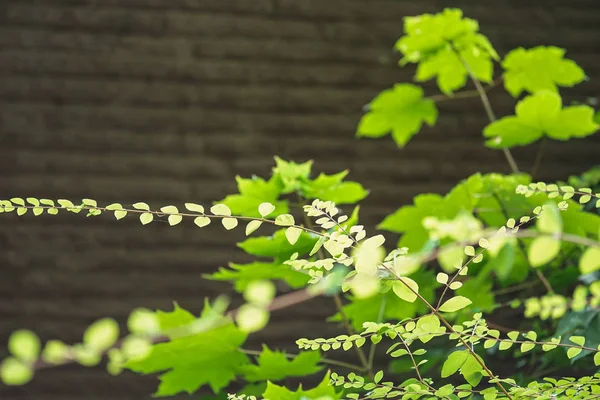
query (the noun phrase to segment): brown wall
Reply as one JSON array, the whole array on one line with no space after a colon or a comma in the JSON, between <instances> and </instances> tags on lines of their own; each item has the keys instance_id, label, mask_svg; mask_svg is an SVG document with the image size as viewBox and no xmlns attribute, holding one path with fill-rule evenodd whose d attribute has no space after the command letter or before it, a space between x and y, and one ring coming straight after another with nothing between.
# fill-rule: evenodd
<instances>
[{"instance_id":1,"label":"brown wall","mask_svg":"<svg viewBox=\"0 0 600 400\"><path fill-rule=\"evenodd\" d=\"M448 6L463 7L468 17L476 18L501 54L519 45L551 44L569 48L568 56L577 61L593 80L567 93L573 101L598 95L600 10L597 0L496 1L492 2L416 0L0 0L0 197L94 198L103 203L146 201L154 206L190 201L209 203L235 191L234 175L268 175L274 154L299 161L315 159L315 171L336 172L349 166L352 178L373 191L362 207L362 216L369 227L422 191L444 192L460 179L478 171L509 171L501 153L482 148L481 128L487 123L478 99L442 103L439 124L422 132L402 151L389 140L358 141L353 137L361 107L383 88L411 78L412 69L398 69L391 48L401 33L403 16L436 11ZM203 282L200 276L231 260L244 259L233 247L241 234L223 234L219 226L201 231L188 225L170 228L161 223L142 228L134 219L117 222L102 218L87 220L80 216L19 219L3 215L0 224L0 340L4 342L12 330L26 326L46 337L76 342L89 322L107 315L122 319L136 306L168 308L172 299L197 312L204 296L212 296L230 286ZM0 388L1 399L148 399L155 380L129 376L109 379L102 369L70 367L42 372L24 389ZM563 178L597 163L598 138L547 146L542 179ZM272 343L293 349L293 340L333 311L328 300L316 300L288 316L277 314L275 326L262 335ZM514 102L498 90L490 94L498 115L510 114ZM515 152L522 166L530 168L537 146Z\"/></svg>"}]
</instances>

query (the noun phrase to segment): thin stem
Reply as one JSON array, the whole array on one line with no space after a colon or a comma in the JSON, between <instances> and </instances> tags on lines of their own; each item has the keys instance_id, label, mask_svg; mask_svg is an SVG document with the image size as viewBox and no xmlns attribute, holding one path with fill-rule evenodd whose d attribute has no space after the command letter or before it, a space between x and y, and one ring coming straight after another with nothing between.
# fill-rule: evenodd
<instances>
[{"instance_id":1,"label":"thin stem","mask_svg":"<svg viewBox=\"0 0 600 400\"><path fill-rule=\"evenodd\" d=\"M549 293L555 293L552 287L547 279L544 275L539 268L535 268L535 272L539 279L545 287ZM502 211L502 215L503 215L505 219L508 219L508 214L504 205L499 195L495 191L491 193L498 203ZM517 239L517 243L523 254L527 254L527 250L524 245L522 241Z\"/></svg>"},{"instance_id":2,"label":"thin stem","mask_svg":"<svg viewBox=\"0 0 600 400\"><path fill-rule=\"evenodd\" d=\"M534 179L535 175L537 175L538 171L541 166L541 163L547 140L545 136L541 139L541 143L538 149L534 163L533 168L532 166L531 176L532 182Z\"/></svg>"},{"instance_id":3,"label":"thin stem","mask_svg":"<svg viewBox=\"0 0 600 400\"><path fill-rule=\"evenodd\" d=\"M336 308L342 319L343 324L348 334L351 335L356 334L350 323L349 319L345 313L343 309L343 305L339 294L335 293L333 297ZM369 376L373 376L372 368L362 348L354 346L356 352L358 356L361 363L366 371L368 371ZM306 213L303 213L304 222L307 227L312 230L313 228L312 222ZM317 251L317 255L319 259L324 259L325 257L321 248ZM304 199L298 194L299 201L302 205Z\"/></svg>"},{"instance_id":4,"label":"thin stem","mask_svg":"<svg viewBox=\"0 0 600 400\"><path fill-rule=\"evenodd\" d=\"M480 97L486 113L490 122L496 121L496 117L488 97L486 91L482 86L480 82L475 75L472 69L466 60L458 50L453 45L453 48L470 77L471 80L475 86L478 93ZM506 158L513 173L518 173L520 172L517 164L509 149L503 148L503 152Z\"/></svg>"},{"instance_id":5,"label":"thin stem","mask_svg":"<svg viewBox=\"0 0 600 400\"><path fill-rule=\"evenodd\" d=\"M369 371L373 369L374 360L375 356L375 352L377 344L373 342L372 341L370 348L368 360ZM378 314L377 321L375 322L379 323L382 322L384 314L387 301L387 296L383 295L382 300Z\"/></svg>"},{"instance_id":6,"label":"thin stem","mask_svg":"<svg viewBox=\"0 0 600 400\"><path fill-rule=\"evenodd\" d=\"M353 364L327 358L320 358L318 361L327 364L334 365L342 367L360 372L364 372L365 371L363 367ZM238 351L248 355L253 355L258 356L262 354L262 351L253 350L247 349L238 349ZM298 354L293 354L282 352L285 357L292 359L298 356Z\"/></svg>"},{"instance_id":7,"label":"thin stem","mask_svg":"<svg viewBox=\"0 0 600 400\"><path fill-rule=\"evenodd\" d=\"M454 93L452 95L440 94L426 97L424 98L436 102L466 98L479 97L481 93L477 90L468 90L464 91L461 91ZM503 78L501 75L500 77L496 79L490 84L485 87L484 90L486 93L490 91L496 87L502 82Z\"/></svg>"}]
</instances>

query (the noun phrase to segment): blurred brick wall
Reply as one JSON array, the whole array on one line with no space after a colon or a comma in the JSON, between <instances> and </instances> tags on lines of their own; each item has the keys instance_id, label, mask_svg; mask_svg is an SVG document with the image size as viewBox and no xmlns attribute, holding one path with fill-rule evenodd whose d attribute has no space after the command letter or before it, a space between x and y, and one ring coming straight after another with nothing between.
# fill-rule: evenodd
<instances>
[{"instance_id":1,"label":"blurred brick wall","mask_svg":"<svg viewBox=\"0 0 600 400\"><path fill-rule=\"evenodd\" d=\"M146 201L154 206L189 201L208 203L235 191L235 175L268 175L275 154L298 161L315 159L314 170L331 173L349 167L351 179L362 182L372 192L360 211L369 227L423 191L443 192L473 172L509 171L501 153L483 149L481 131L487 120L477 99L440 103L441 118L435 128L426 128L402 151L389 140L358 141L353 137L362 106L384 87L411 79L413 69L398 69L392 47L402 31L402 17L458 6L477 21L502 55L515 46L556 45L569 49L568 56L578 62L593 79L599 76L600 6L596 0L496 1L487 5L469 1L325 0L0 0L0 197L94 198L102 203ZM3 344L12 330L26 326L47 337L76 342L89 322L107 315L122 319L136 306L169 308L173 299L197 312L205 296L213 296L230 286L203 281L200 276L231 260L243 260L233 243L243 238L239 232L226 234L217 226L201 231L187 224L170 229L161 223L142 228L136 220L85 219L67 215L52 218L0 218L0 340ZM156 384L154 380L128 375L112 379L102 370L74 366L41 372L30 385L21 389L0 388L1 399L146 399ZM598 138L546 146L542 179L563 178L598 163ZM333 312L329 300L316 300L294 310L289 316L275 315L275 324L261 336L277 346L293 348L293 341ZM582 101L598 94L600 86L595 79L568 92L569 99ZM498 115L510 114L515 103L498 89L490 94ZM522 167L530 169L537 146L515 152ZM427 84L428 94L435 93L433 85Z\"/></svg>"}]
</instances>

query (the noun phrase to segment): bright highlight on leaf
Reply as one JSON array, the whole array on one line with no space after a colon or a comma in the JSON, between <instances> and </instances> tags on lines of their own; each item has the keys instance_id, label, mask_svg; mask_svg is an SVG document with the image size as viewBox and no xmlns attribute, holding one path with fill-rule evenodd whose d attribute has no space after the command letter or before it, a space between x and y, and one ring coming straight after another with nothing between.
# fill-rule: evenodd
<instances>
[{"instance_id":1,"label":"bright highlight on leaf","mask_svg":"<svg viewBox=\"0 0 600 400\"><path fill-rule=\"evenodd\" d=\"M596 271L600 269L600 248L594 247L590 247L585 250L580 259L579 264L579 269L582 274L588 274Z\"/></svg>"},{"instance_id":2,"label":"bright highlight on leaf","mask_svg":"<svg viewBox=\"0 0 600 400\"><path fill-rule=\"evenodd\" d=\"M267 306L271 302L275 295L276 291L275 287L273 283L269 281L262 280L260 281L253 281L249 283L244 292L244 297L246 301L252 304L263 307Z\"/></svg>"},{"instance_id":3,"label":"bright highlight on leaf","mask_svg":"<svg viewBox=\"0 0 600 400\"><path fill-rule=\"evenodd\" d=\"M128 328L132 333L139 334L149 334L156 333L160 331L160 323L155 313L149 310L142 308L138 308L133 311L130 315L127 322Z\"/></svg>"},{"instance_id":4,"label":"bright highlight on leaf","mask_svg":"<svg viewBox=\"0 0 600 400\"><path fill-rule=\"evenodd\" d=\"M18 330L13 332L8 341L8 349L18 359L29 362L35 361L39 356L41 348L41 342L37 335L31 331L27 330Z\"/></svg>"},{"instance_id":5,"label":"bright highlight on leaf","mask_svg":"<svg viewBox=\"0 0 600 400\"><path fill-rule=\"evenodd\" d=\"M97 351L103 351L113 346L119 337L119 327L116 321L110 318L105 318L95 322L86 329L83 338L83 343Z\"/></svg>"},{"instance_id":6,"label":"bright highlight on leaf","mask_svg":"<svg viewBox=\"0 0 600 400\"><path fill-rule=\"evenodd\" d=\"M535 237L528 248L528 259L532 267L538 267L548 263L554 259L558 255L561 246L560 241L548 236Z\"/></svg>"},{"instance_id":7,"label":"bright highlight on leaf","mask_svg":"<svg viewBox=\"0 0 600 400\"><path fill-rule=\"evenodd\" d=\"M381 138L391 132L393 139L399 147L404 147L409 140L421 129L423 123L433 126L436 122L438 113L434 101L423 99L423 90L419 87L409 84L397 84L393 88L382 91L369 105L369 111L360 120L357 130L357 137Z\"/></svg>"},{"instance_id":8,"label":"bright highlight on leaf","mask_svg":"<svg viewBox=\"0 0 600 400\"><path fill-rule=\"evenodd\" d=\"M262 329L266 326L269 319L269 312L263 308L248 304L244 304L246 305L241 306L236 315L236 321L238 326L241 331L245 332L250 333L258 331Z\"/></svg>"},{"instance_id":9,"label":"bright highlight on leaf","mask_svg":"<svg viewBox=\"0 0 600 400\"><path fill-rule=\"evenodd\" d=\"M5 384L11 386L19 386L28 383L33 377L33 372L31 368L23 362L15 358L5 358L0 365L0 380Z\"/></svg>"}]
</instances>

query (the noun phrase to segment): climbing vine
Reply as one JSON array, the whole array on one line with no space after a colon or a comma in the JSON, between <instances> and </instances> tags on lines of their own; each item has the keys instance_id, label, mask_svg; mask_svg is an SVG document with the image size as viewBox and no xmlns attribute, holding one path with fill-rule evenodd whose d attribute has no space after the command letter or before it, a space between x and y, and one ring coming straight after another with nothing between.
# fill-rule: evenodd
<instances>
[{"instance_id":1,"label":"climbing vine","mask_svg":"<svg viewBox=\"0 0 600 400\"><path fill-rule=\"evenodd\" d=\"M518 48L501 57L473 20L454 9L404 19L404 34L394 46L403 55L399 65L416 64L415 83L435 79L441 93L429 96L416 84L400 83L379 93L367 106L357 128L357 136L371 138L390 136L402 148L426 125L434 125L439 118L437 102L478 96L490 123L481 130L486 146L503 151L512 174L475 174L463 180L445 195L426 193L384 218L377 228L401 236L391 247L388 235L368 233L360 221L358 203L370 194L361 183L346 180L350 171L315 175L312 161L297 163L276 157L270 177L236 177L238 192L212 204L105 204L93 199L8 198L0 201L0 212L24 218L60 218L65 212L144 225L161 222L177 229L179 224L192 224L201 229L243 229L247 238L237 245L256 260L246 264L230 263L204 278L230 282L245 302L235 309L224 296L208 300L198 316L174 303L173 310L134 309L128 317L126 333L110 315L89 325L80 343L68 344L56 339L42 343L34 331L17 330L8 341L9 356L0 364L0 380L7 385L25 385L45 369L74 362L88 367L104 363L108 373L158 374L157 397L211 390L213 399L464 399L584 399L600 397L600 280L600 175L596 169L563 182L535 182L530 174L522 173L510 149L542 140L576 140L597 132L594 109L584 104L564 105L559 90L581 83L587 76L559 47ZM264 346L260 349L247 348L248 336L267 327L272 311L289 308L318 296L330 297L338 310L327 322L341 325L347 332L333 337L316 337L319 332L305 332L296 342L298 352L290 353ZM486 93L501 86L516 100L514 115L497 118ZM321 383L311 389L285 387L285 379L316 376ZM339 352L354 352L356 363L338 359ZM470 83L475 90L463 90Z\"/></svg>"}]
</instances>

